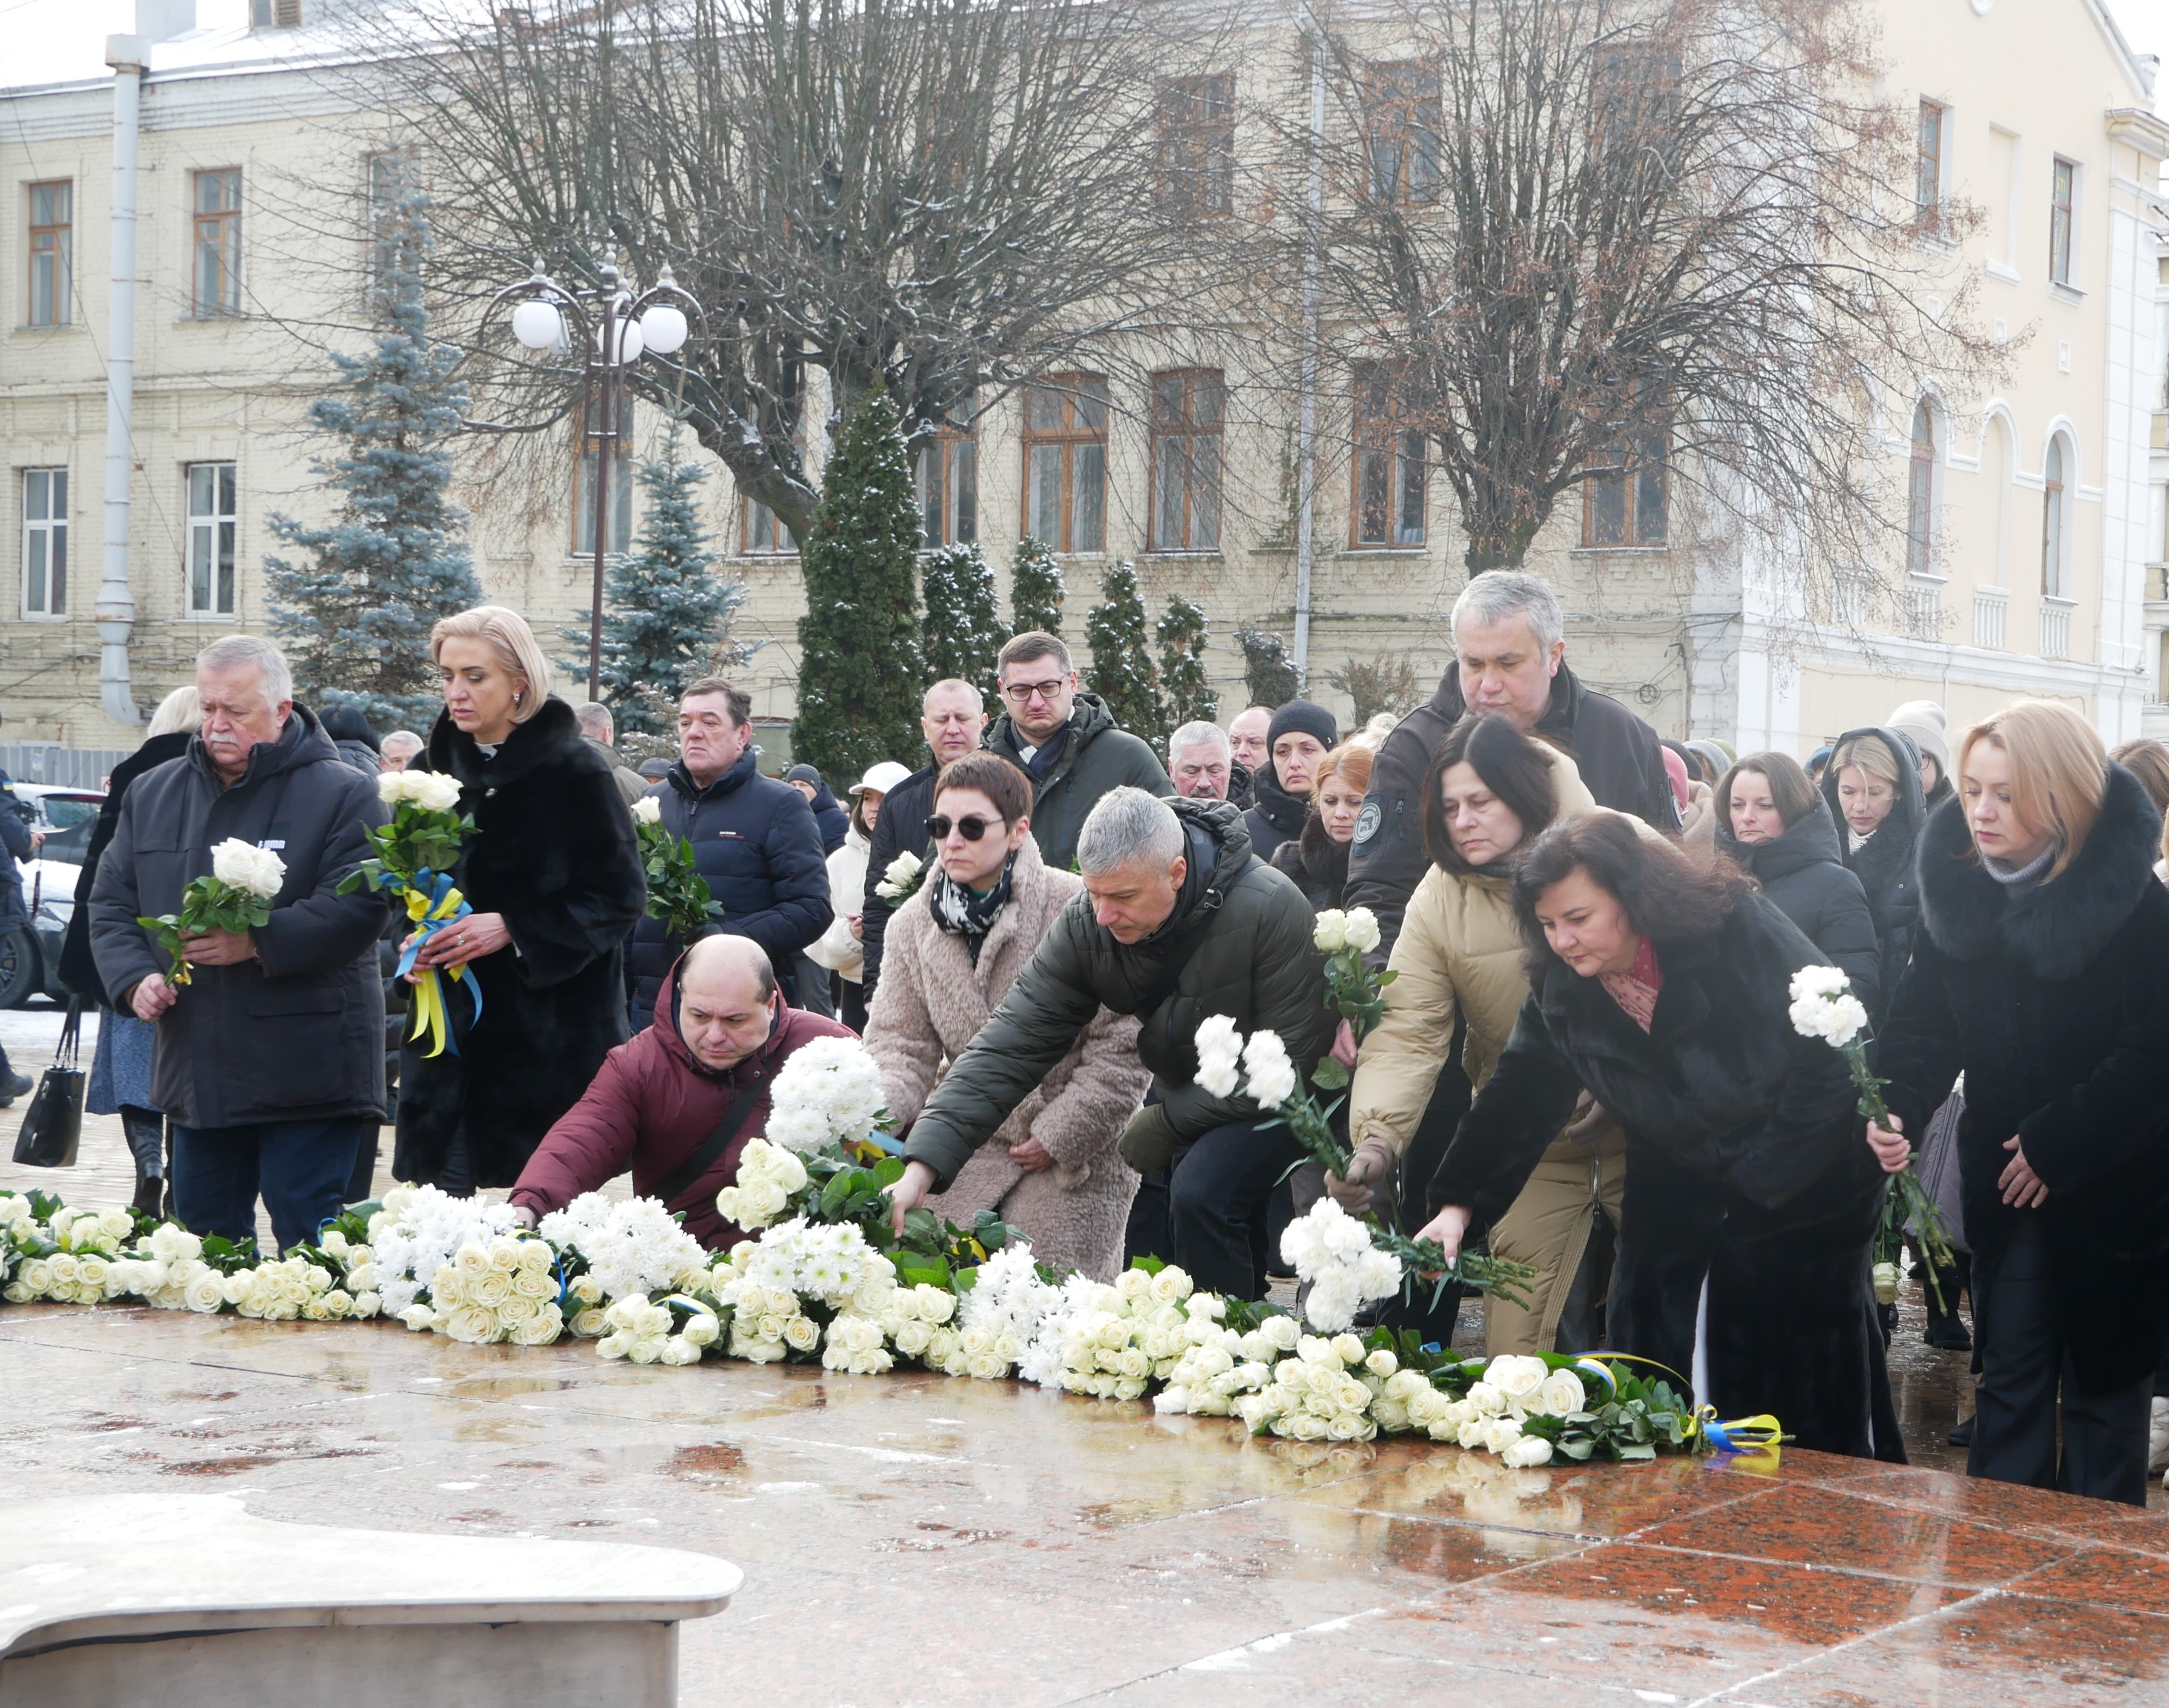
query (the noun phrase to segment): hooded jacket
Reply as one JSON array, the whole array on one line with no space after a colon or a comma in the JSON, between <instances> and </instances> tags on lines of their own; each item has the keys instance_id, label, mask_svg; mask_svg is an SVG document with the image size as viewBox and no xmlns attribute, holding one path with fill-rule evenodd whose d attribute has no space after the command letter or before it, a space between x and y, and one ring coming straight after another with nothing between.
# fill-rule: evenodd
<instances>
[{"instance_id":1,"label":"hooded jacket","mask_svg":"<svg viewBox=\"0 0 2169 1708\"><path fill-rule=\"evenodd\" d=\"M1289 794L1278 782L1276 768L1270 761L1260 771L1254 782L1253 804L1244 814L1244 827L1250 837L1253 851L1261 858L1271 862L1282 846L1299 836L1310 810L1308 797Z\"/></svg>"},{"instance_id":2,"label":"hooded jacket","mask_svg":"<svg viewBox=\"0 0 2169 1708\"><path fill-rule=\"evenodd\" d=\"M1120 1268L1124 1225L1138 1178L1113 1148L1152 1079L1138 1055L1138 1021L1102 1007L1069 1049L958 1172L935 1211L965 1226L983 1209L994 1209L1026 1233L1041 1261L1111 1281ZM893 915L887 937L888 974L870 1012L865 1043L881 1066L886 1106L902 1124L914 1120L951 1065L959 1062L1083 883L1075 874L1050 870L1028 837L1010 867L1010 896L973 960L963 937L939 926L924 885ZM1009 1147L1034 1138L1054 1157L1054 1168L1030 1173L1009 1159Z\"/></svg>"},{"instance_id":3,"label":"hooded jacket","mask_svg":"<svg viewBox=\"0 0 2169 1708\"><path fill-rule=\"evenodd\" d=\"M1847 972L1855 993L1873 1014L1886 1005L1888 994L1880 985L1880 952L1873 921L1860 880L1841 861L1838 830L1824 800L1817 798L1813 813L1804 814L1774 841L1761 844L1740 843L1720 817L1714 845L1759 882L1764 893L1833 963Z\"/></svg>"},{"instance_id":4,"label":"hooded jacket","mask_svg":"<svg viewBox=\"0 0 2169 1708\"><path fill-rule=\"evenodd\" d=\"M1348 905L1372 909L1382 930L1379 958L1388 954L1401 928L1403 910L1431 864L1422 846L1422 795L1431 755L1466 711L1457 665L1449 665L1431 701L1404 717L1384 741L1377 755L1351 852ZM1564 660L1553 678L1549 707L1532 733L1552 741L1573 756L1585 785L1596 803L1637 816L1660 831L1676 832L1681 824L1654 729L1617 701L1582 684Z\"/></svg>"},{"instance_id":5,"label":"hooded jacket","mask_svg":"<svg viewBox=\"0 0 2169 1708\"><path fill-rule=\"evenodd\" d=\"M838 802L824 779L817 779L815 793L809 803L819 830L824 857L841 846L850 828L849 814Z\"/></svg>"},{"instance_id":6,"label":"hooded jacket","mask_svg":"<svg viewBox=\"0 0 2169 1708\"><path fill-rule=\"evenodd\" d=\"M454 875L475 911L502 915L512 942L468 966L485 1000L481 1021L473 1020L472 999L456 988L447 992L450 1027L461 1052L425 1056L422 1042L402 1044L395 1173L402 1181L440 1179L455 1143L463 1139L476 1185L510 1186L541 1137L578 1099L610 1050L626 1037L621 945L645 905L645 875L632 821L605 759L581 734L572 707L553 695L486 758L473 739L442 713L414 766L454 777L462 784L461 808L475 819Z\"/></svg>"},{"instance_id":7,"label":"hooded jacket","mask_svg":"<svg viewBox=\"0 0 2169 1708\"><path fill-rule=\"evenodd\" d=\"M1276 1031L1298 1065L1314 1063L1330 1046L1335 1021L1322 1001L1323 959L1311 943L1315 915L1296 886L1255 857L1236 809L1223 801L1171 800L1189 841L1189 872L1169 921L1143 942L1124 945L1096 922L1088 896L1069 901L1005 997L927 1101L906 1145L905 1158L927 1162L942 1188L1062 1059L1103 1007L1140 1020L1138 1052L1161 1100L1142 1113L1169 1146L1189 1143L1216 1126L1258 1120L1258 1106L1245 1096L1219 1097L1196 1084L1196 1030L1208 1015L1229 1015L1244 1034L1262 1028ZM1170 991L1145 1008L1169 953L1193 931L1201 933Z\"/></svg>"},{"instance_id":8,"label":"hooded jacket","mask_svg":"<svg viewBox=\"0 0 2169 1708\"><path fill-rule=\"evenodd\" d=\"M1293 880L1315 911L1344 907L1351 845L1334 841L1314 809L1304 819L1299 835L1283 841L1271 856L1269 864Z\"/></svg>"},{"instance_id":9,"label":"hooded jacket","mask_svg":"<svg viewBox=\"0 0 2169 1708\"><path fill-rule=\"evenodd\" d=\"M579 1101L552 1126L521 1171L509 1200L542 1216L631 1169L634 1193L650 1196L692 1156L723 1118L753 1075L771 1082L784 1060L813 1038L852 1035L837 1022L790 1007L779 991L774 1028L762 1048L729 1070L717 1071L700 1064L684 1041L677 1023L677 966L662 979L650 1025L630 1042L611 1049ZM674 1200L671 1208L684 1209L685 1230L710 1250L725 1249L749 1236L715 1209L716 1194L735 1180L745 1144L765 1130L770 1100L765 1089L709 1170Z\"/></svg>"},{"instance_id":10,"label":"hooded jacket","mask_svg":"<svg viewBox=\"0 0 2169 1708\"><path fill-rule=\"evenodd\" d=\"M268 921L251 932L258 958L226 966L200 966L158 1022L152 1087L153 1102L184 1128L383 1117L385 1104L382 999L375 946L386 915L386 900L361 887L343 896L337 887L371 851L365 832L386 818L374 782L344 762L311 712L297 704L277 739L253 747L240 780L224 786L199 735L188 737L184 757L152 768L128 787L91 892L90 944L109 1002L121 1007L143 978L164 976L171 960L136 919L179 911L187 884L211 871L213 846L232 838L275 851L286 868Z\"/></svg>"},{"instance_id":11,"label":"hooded jacket","mask_svg":"<svg viewBox=\"0 0 2169 1708\"><path fill-rule=\"evenodd\" d=\"M1868 1004L1873 1021L1879 1022L1911 959L1920 906L1914 848L1927 813L1919 780L1917 750L1903 730L1870 725L1847 732L1838 741L1820 786L1838 837L1842 862L1857 877L1865 893L1879 944L1879 999ZM1839 777L1834 755L1857 736L1880 736L1896 757L1900 775L1891 813L1856 851L1838 798Z\"/></svg>"},{"instance_id":12,"label":"hooded jacket","mask_svg":"<svg viewBox=\"0 0 2169 1708\"><path fill-rule=\"evenodd\" d=\"M1962 1070L1966 1091L1958 1140L1967 1238L1979 1262L1994 1265L2023 1216L2038 1217L2049 1247L2060 1326L2085 1386L2117 1386L2157 1367L2169 1277L2169 894L2152 875L2161 819L2135 777L2110 763L2100 817L2066 871L2014 899L1975 860L1960 800L1937 808L1920 839L1921 928L1874 1054L1888 1103L1916 1144ZM2014 1134L2050 1195L2038 1209L2003 1204L1996 1183L2012 1154L2002 1146Z\"/></svg>"},{"instance_id":13,"label":"hooded jacket","mask_svg":"<svg viewBox=\"0 0 2169 1708\"><path fill-rule=\"evenodd\" d=\"M1142 739L1116 727L1102 699L1090 693L1077 694L1070 721L1051 739L1063 745L1063 750L1035 782L1031 832L1047 864L1058 870L1071 870L1082 825L1097 800L1114 787L1128 784L1165 798L1175 793L1164 766ZM985 746L1031 773L1031 764L1023 751L1023 738L1011 715L1004 712L988 729Z\"/></svg>"},{"instance_id":14,"label":"hooded jacket","mask_svg":"<svg viewBox=\"0 0 2169 1708\"><path fill-rule=\"evenodd\" d=\"M71 991L88 1001L108 1006L104 989L99 979L90 940L90 906L99 867L117 828L121 806L133 782L169 761L184 756L194 737L193 731L178 730L147 738L136 751L118 763L109 777L107 792L87 840L85 857L74 894L74 905L64 936L59 965L60 975Z\"/></svg>"}]
</instances>

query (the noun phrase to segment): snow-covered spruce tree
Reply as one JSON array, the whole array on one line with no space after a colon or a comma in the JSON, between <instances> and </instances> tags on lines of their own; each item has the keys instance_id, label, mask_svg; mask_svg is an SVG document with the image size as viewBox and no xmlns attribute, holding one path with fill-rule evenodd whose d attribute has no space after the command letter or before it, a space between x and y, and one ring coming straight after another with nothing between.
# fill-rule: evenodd
<instances>
[{"instance_id":1,"label":"snow-covered spruce tree","mask_svg":"<svg viewBox=\"0 0 2169 1708\"><path fill-rule=\"evenodd\" d=\"M1065 590L1058 561L1051 547L1033 536L1021 538L1012 560L1012 635L1036 630L1059 637L1060 616Z\"/></svg>"},{"instance_id":2,"label":"snow-covered spruce tree","mask_svg":"<svg viewBox=\"0 0 2169 1708\"><path fill-rule=\"evenodd\" d=\"M876 762L915 755L923 743L917 719L925 674L917 611L918 499L897 410L884 390L869 391L840 425L823 475L823 494L800 552L807 608L799 624L798 714L792 730L793 756L837 780L855 779Z\"/></svg>"},{"instance_id":3,"label":"snow-covered spruce tree","mask_svg":"<svg viewBox=\"0 0 2169 1708\"><path fill-rule=\"evenodd\" d=\"M1244 626L1237 629L1234 638L1244 654L1246 686L1250 704L1276 708L1301 694L1302 682L1292 660L1287 658L1285 643L1278 634Z\"/></svg>"},{"instance_id":4,"label":"snow-covered spruce tree","mask_svg":"<svg viewBox=\"0 0 2169 1708\"><path fill-rule=\"evenodd\" d=\"M1086 631L1092 657L1087 687L1101 698L1118 725L1161 750L1168 731L1167 713L1148 646L1148 619L1132 563L1124 558L1110 568L1101 581L1102 600L1087 611Z\"/></svg>"},{"instance_id":5,"label":"snow-covered spruce tree","mask_svg":"<svg viewBox=\"0 0 2169 1708\"><path fill-rule=\"evenodd\" d=\"M922 632L926 672L930 681L952 678L972 683L981 690L989 713L999 711L999 695L994 686L997 657L1006 636L1001 626L993 572L976 543L937 548L925 556L921 574L925 612Z\"/></svg>"},{"instance_id":6,"label":"snow-covered spruce tree","mask_svg":"<svg viewBox=\"0 0 2169 1708\"><path fill-rule=\"evenodd\" d=\"M466 408L466 389L455 377L457 350L431 340L422 275L430 250L429 200L411 189L397 203L397 230L381 250L386 269L374 286L377 310L387 324L366 355L332 355L339 378L306 412L313 428L346 441L342 454L311 463L340 498L336 520L319 528L275 513L268 520L274 536L298 555L265 559L271 627L293 667L297 697L308 704L354 703L382 730L402 725L425 731L442 707L427 638L436 620L481 604L483 595L460 532L466 516L447 498L453 466L447 443L460 429Z\"/></svg>"},{"instance_id":7,"label":"snow-covered spruce tree","mask_svg":"<svg viewBox=\"0 0 2169 1708\"><path fill-rule=\"evenodd\" d=\"M695 495L707 472L698 460L686 460L680 423L674 419L659 456L639 465L637 477L645 495L641 527L632 553L612 556L606 564L600 685L621 734L660 734L674 729L676 702L686 684L716 670L718 658L737 661L728 630L733 615L746 597L742 582L712 573L717 558L701 521ZM562 631L579 651L578 661L568 667L584 680L588 630L583 627Z\"/></svg>"},{"instance_id":8,"label":"snow-covered spruce tree","mask_svg":"<svg viewBox=\"0 0 2169 1708\"><path fill-rule=\"evenodd\" d=\"M1191 722L1218 720L1218 695L1211 688L1202 656L1208 638L1207 618L1201 606L1177 594L1170 596L1166 612L1154 629L1159 645L1160 690L1164 697L1170 731Z\"/></svg>"}]
</instances>

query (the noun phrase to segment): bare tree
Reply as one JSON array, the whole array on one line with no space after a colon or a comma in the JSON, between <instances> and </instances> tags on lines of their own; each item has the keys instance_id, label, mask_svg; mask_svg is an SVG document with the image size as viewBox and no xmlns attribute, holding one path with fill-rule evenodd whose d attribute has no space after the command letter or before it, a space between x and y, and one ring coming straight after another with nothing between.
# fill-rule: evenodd
<instances>
[{"instance_id":1,"label":"bare tree","mask_svg":"<svg viewBox=\"0 0 2169 1708\"><path fill-rule=\"evenodd\" d=\"M1331 109L1324 131L1282 120L1282 160L1321 169L1326 193L1310 222L1282 221L1280 278L1316 268L1322 339L1352 378L1358 528L1391 529L1390 508L1436 472L1458 499L1468 572L1519 563L1563 497L1589 482L1592 543L1679 546L1689 527L1729 538L1799 593L1815 576L1867 582L1905 526L1902 490L1870 436L1878 397L1912 400L1927 389L1974 395L2003 353L1973 328L1951 248L1973 216L1917 179L1913 121L1874 93L1873 57L1835 0L1411 0L1399 10L1319 23L1313 38Z\"/></svg>"},{"instance_id":2,"label":"bare tree","mask_svg":"<svg viewBox=\"0 0 2169 1708\"><path fill-rule=\"evenodd\" d=\"M364 43L386 67L386 99L425 141L444 220L438 283L474 302L520 275L534 257L590 283L609 249L645 282L667 264L709 311L714 338L690 344L679 363L642 362L634 389L679 408L745 492L802 534L818 494L805 462L808 371L825 371L832 416L877 383L898 402L914 439L962 417L973 398L1066 366L1081 350L1151 319L1192 255L1193 211L1159 169L1166 79L1200 46L1173 40L1125 0L653 0L498 11L485 22L450 0L423 29L442 45L422 54ZM502 329L470 328L483 353L474 379L509 425L549 426L573 405L567 374L504 360Z\"/></svg>"}]
</instances>

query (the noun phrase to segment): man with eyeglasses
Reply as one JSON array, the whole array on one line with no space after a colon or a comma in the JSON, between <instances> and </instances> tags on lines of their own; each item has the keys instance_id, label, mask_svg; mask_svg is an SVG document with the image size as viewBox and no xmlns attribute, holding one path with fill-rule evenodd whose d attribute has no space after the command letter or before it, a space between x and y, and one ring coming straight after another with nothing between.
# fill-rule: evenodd
<instances>
[{"instance_id":1,"label":"man with eyeglasses","mask_svg":"<svg viewBox=\"0 0 2169 1708\"><path fill-rule=\"evenodd\" d=\"M871 837L861 915L862 997L870 1010L877 988L887 922L894 909L877 892L893 860L907 849L927 861L934 858L922 826L933 809L935 778L947 764L979 749L988 719L981 690L972 683L952 678L936 681L922 697L921 729L932 758L929 764L911 773L885 796Z\"/></svg>"},{"instance_id":2,"label":"man with eyeglasses","mask_svg":"<svg viewBox=\"0 0 2169 1708\"><path fill-rule=\"evenodd\" d=\"M1033 783L1032 834L1046 864L1058 870L1071 870L1082 825L1099 800L1114 788L1128 785L1165 798L1175 793L1165 770L1145 741L1117 728L1103 700L1079 691L1078 676L1065 644L1053 634L1031 630L1010 639L998 656L998 676L1005 708L988 733L987 747L1022 767Z\"/></svg>"}]
</instances>

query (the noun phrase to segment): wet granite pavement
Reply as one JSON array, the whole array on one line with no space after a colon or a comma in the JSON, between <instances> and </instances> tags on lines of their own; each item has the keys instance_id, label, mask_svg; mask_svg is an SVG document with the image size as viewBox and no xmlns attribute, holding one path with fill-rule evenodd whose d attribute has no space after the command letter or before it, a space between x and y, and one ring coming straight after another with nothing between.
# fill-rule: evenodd
<instances>
[{"instance_id":1,"label":"wet granite pavement","mask_svg":"<svg viewBox=\"0 0 2169 1708\"><path fill-rule=\"evenodd\" d=\"M1319 1445L1246 1440L1238 1425L1070 1398L1014 1384L714 1363L691 1370L603 1363L589 1346L467 1348L389 1325L272 1325L117 1307L0 1310L0 1453L7 1494L34 1497L185 1488L231 1494L262 1517L401 1530L638 1540L722 1555L745 1567L747 1588L726 1614L684 1628L681 1701L903 1705L993 1695L1008 1704L1444 1701L1556 1706L1567 1689L1601 1700L1751 1705L2169 1702L2169 1517L1949 1476L1788 1451L1774 1476L1704 1461L1508 1471L1489 1458L1420 1443Z\"/></svg>"}]
</instances>

